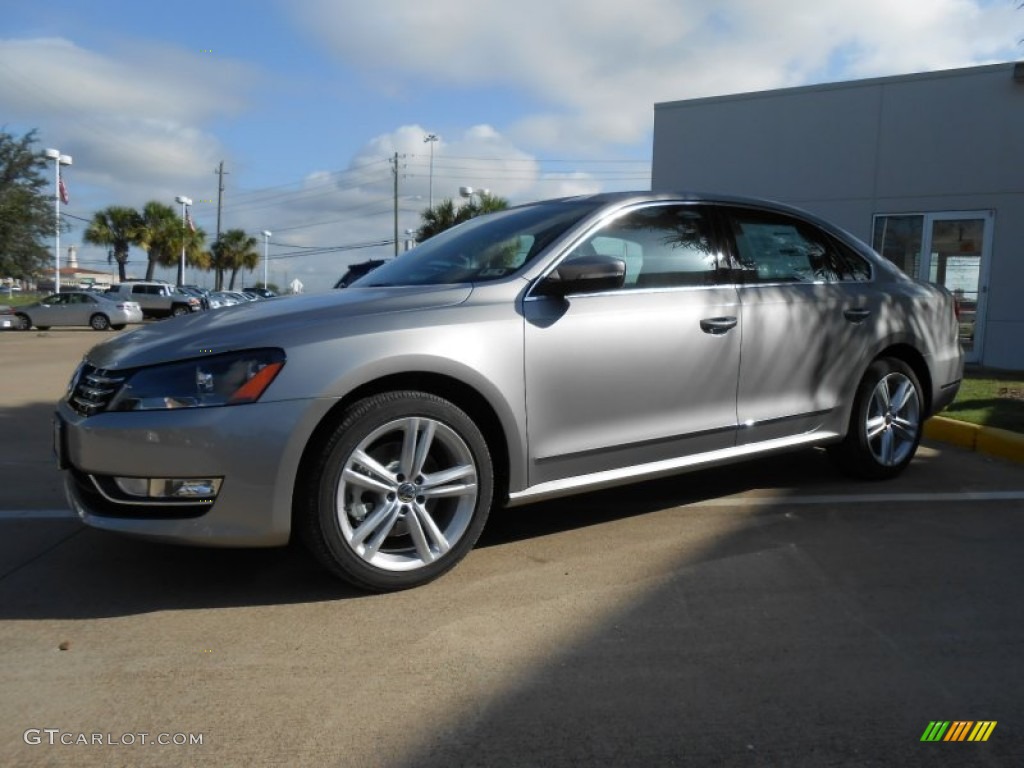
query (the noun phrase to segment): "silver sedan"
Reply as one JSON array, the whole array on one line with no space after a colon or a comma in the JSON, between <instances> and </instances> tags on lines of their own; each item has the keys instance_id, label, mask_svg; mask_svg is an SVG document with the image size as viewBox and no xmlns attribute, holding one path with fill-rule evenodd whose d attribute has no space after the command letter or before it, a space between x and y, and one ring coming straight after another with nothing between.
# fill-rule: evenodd
<instances>
[{"instance_id":1,"label":"silver sedan","mask_svg":"<svg viewBox=\"0 0 1024 768\"><path fill-rule=\"evenodd\" d=\"M91 349L57 410L56 444L72 501L82 520L95 527L167 541L227 546L278 546L297 535L330 571L367 590L394 590L422 584L451 569L476 542L491 509L718 465L811 445L826 449L843 470L863 478L884 479L904 471L916 452L924 420L954 400L963 367L953 298L945 289L913 280L851 236L800 210L750 199L621 192L535 203L480 217L442 233L366 275L344 291L241 305L230 312L187 316L122 336Z\"/></svg>"},{"instance_id":2,"label":"silver sedan","mask_svg":"<svg viewBox=\"0 0 1024 768\"><path fill-rule=\"evenodd\" d=\"M49 296L36 303L16 308L16 322L18 329L27 330L34 326L42 330L52 327L69 326L88 326L100 331L110 329L119 330L131 323L141 323L143 318L140 305L136 302L110 299L106 296L87 291L69 291Z\"/></svg>"}]
</instances>

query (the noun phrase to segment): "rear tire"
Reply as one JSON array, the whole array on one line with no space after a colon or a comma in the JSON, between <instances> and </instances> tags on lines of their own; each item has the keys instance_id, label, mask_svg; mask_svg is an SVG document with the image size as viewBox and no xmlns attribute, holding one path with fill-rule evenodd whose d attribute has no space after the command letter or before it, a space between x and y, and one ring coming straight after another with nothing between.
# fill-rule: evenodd
<instances>
[{"instance_id":1,"label":"rear tire","mask_svg":"<svg viewBox=\"0 0 1024 768\"><path fill-rule=\"evenodd\" d=\"M97 313L90 318L90 327L97 331L104 331L110 328L109 318L103 314Z\"/></svg>"},{"instance_id":2,"label":"rear tire","mask_svg":"<svg viewBox=\"0 0 1024 768\"><path fill-rule=\"evenodd\" d=\"M921 439L924 409L920 385L914 371L903 361L893 358L885 358L872 362L858 387L847 435L843 442L829 449L829 454L841 470L856 477L875 480L888 479L899 475L913 459Z\"/></svg>"},{"instance_id":3,"label":"rear tire","mask_svg":"<svg viewBox=\"0 0 1024 768\"><path fill-rule=\"evenodd\" d=\"M326 568L361 589L378 592L399 590L422 585L444 574L458 563L476 543L491 509L493 490L493 468L487 444L476 424L457 406L435 395L414 391L398 391L367 397L348 408L324 443L313 452L313 463L307 473L297 523L303 542Z\"/></svg>"},{"instance_id":4,"label":"rear tire","mask_svg":"<svg viewBox=\"0 0 1024 768\"><path fill-rule=\"evenodd\" d=\"M30 319L25 314L15 314L15 329L23 331L28 331L32 326Z\"/></svg>"}]
</instances>

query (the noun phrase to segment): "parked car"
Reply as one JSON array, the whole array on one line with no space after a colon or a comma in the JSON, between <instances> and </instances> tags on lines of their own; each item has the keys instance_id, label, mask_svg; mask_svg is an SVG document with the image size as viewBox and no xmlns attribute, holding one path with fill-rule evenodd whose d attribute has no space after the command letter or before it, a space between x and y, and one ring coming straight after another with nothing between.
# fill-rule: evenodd
<instances>
[{"instance_id":1,"label":"parked car","mask_svg":"<svg viewBox=\"0 0 1024 768\"><path fill-rule=\"evenodd\" d=\"M213 291L208 295L209 308L214 309L237 305L243 301L239 298L222 291Z\"/></svg>"},{"instance_id":2,"label":"parked car","mask_svg":"<svg viewBox=\"0 0 1024 768\"><path fill-rule=\"evenodd\" d=\"M844 472L879 480L902 472L916 453L924 420L953 401L963 372L953 298L946 289L913 280L850 235L798 209L750 199L618 192L534 203L475 218L380 266L343 291L248 304L227 312L184 318L172 327L149 326L93 348L77 371L56 415L59 454L74 507L87 525L156 539L221 546L280 545L297 535L332 572L367 590L394 590L422 584L449 570L473 547L493 505L515 505L811 446L825 447Z\"/></svg>"},{"instance_id":3,"label":"parked car","mask_svg":"<svg viewBox=\"0 0 1024 768\"><path fill-rule=\"evenodd\" d=\"M145 317L160 318L185 315L202 310L202 304L199 298L180 291L174 286L162 282L138 281L127 281L113 286L106 291L109 296L136 301L141 307Z\"/></svg>"},{"instance_id":4,"label":"parked car","mask_svg":"<svg viewBox=\"0 0 1024 768\"><path fill-rule=\"evenodd\" d=\"M369 260L364 262L350 265L346 271L333 287L337 289L345 288L357 280L385 263L385 260Z\"/></svg>"},{"instance_id":5,"label":"parked car","mask_svg":"<svg viewBox=\"0 0 1024 768\"><path fill-rule=\"evenodd\" d=\"M15 311L15 325L22 330L28 330L33 326L44 331L52 327L77 326L88 326L100 331L111 329L120 330L130 323L141 323L143 319L142 310L138 303L121 299L115 300L105 295L83 290L74 290L48 296L36 303L18 307Z\"/></svg>"},{"instance_id":6,"label":"parked car","mask_svg":"<svg viewBox=\"0 0 1024 768\"><path fill-rule=\"evenodd\" d=\"M272 290L261 287L248 287L243 289L243 292L254 295L262 299L278 297L278 294Z\"/></svg>"},{"instance_id":7,"label":"parked car","mask_svg":"<svg viewBox=\"0 0 1024 768\"><path fill-rule=\"evenodd\" d=\"M202 309L205 310L210 308L208 296L210 292L208 290L195 285L182 285L177 287L178 291L187 295L198 298Z\"/></svg>"},{"instance_id":8,"label":"parked car","mask_svg":"<svg viewBox=\"0 0 1024 768\"><path fill-rule=\"evenodd\" d=\"M0 304L0 329L14 329L20 324L16 317L14 308L12 306L5 304Z\"/></svg>"}]
</instances>

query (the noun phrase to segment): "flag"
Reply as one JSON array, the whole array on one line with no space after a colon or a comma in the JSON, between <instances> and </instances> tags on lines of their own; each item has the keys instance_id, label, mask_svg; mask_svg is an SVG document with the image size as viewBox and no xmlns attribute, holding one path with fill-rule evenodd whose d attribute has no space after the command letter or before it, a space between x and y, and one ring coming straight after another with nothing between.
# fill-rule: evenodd
<instances>
[{"instance_id":1,"label":"flag","mask_svg":"<svg viewBox=\"0 0 1024 768\"><path fill-rule=\"evenodd\" d=\"M60 174L58 178L58 188L60 199L64 204L68 204L69 200L67 189L63 180L62 174Z\"/></svg>"},{"instance_id":2,"label":"flag","mask_svg":"<svg viewBox=\"0 0 1024 768\"><path fill-rule=\"evenodd\" d=\"M196 231L194 223L191 218L189 210L186 207L186 223L190 231L194 233Z\"/></svg>"}]
</instances>

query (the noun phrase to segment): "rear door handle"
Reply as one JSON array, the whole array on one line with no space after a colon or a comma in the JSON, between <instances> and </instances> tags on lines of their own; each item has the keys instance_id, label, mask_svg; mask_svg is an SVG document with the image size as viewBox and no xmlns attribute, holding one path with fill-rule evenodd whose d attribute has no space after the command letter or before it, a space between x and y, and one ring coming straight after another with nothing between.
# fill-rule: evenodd
<instances>
[{"instance_id":1,"label":"rear door handle","mask_svg":"<svg viewBox=\"0 0 1024 768\"><path fill-rule=\"evenodd\" d=\"M738 321L736 317L732 316L708 318L700 320L700 327L706 333L713 335L720 335L724 334L737 325Z\"/></svg>"},{"instance_id":2,"label":"rear door handle","mask_svg":"<svg viewBox=\"0 0 1024 768\"><path fill-rule=\"evenodd\" d=\"M850 309L844 310L844 315L849 322L858 323L862 322L870 316L871 312L870 310L862 308L854 308Z\"/></svg>"}]
</instances>

